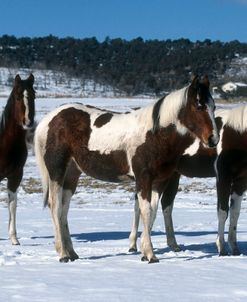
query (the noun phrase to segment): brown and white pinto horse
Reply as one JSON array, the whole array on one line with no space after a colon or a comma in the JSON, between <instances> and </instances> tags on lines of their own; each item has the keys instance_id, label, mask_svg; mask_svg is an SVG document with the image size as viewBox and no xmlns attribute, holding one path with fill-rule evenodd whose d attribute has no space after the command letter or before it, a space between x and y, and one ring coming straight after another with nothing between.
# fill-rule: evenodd
<instances>
[{"instance_id":1,"label":"brown and white pinto horse","mask_svg":"<svg viewBox=\"0 0 247 302\"><path fill-rule=\"evenodd\" d=\"M17 195L17 190L23 177L23 169L27 156L26 135L28 130L32 128L34 123L35 107L34 101L35 99L35 93L33 88L34 76L31 74L26 80L22 80L18 74L15 78L14 86L3 112L1 117L0 126L0 181L7 177L8 200L9 218L9 234L12 244L19 244L16 232L16 217Z\"/></svg>"},{"instance_id":2,"label":"brown and white pinto horse","mask_svg":"<svg viewBox=\"0 0 247 302\"><path fill-rule=\"evenodd\" d=\"M175 197L178 190L180 175L191 177L213 177L217 176L217 200L218 222L218 235L216 243L219 255L227 255L228 253L225 243L224 236L225 223L230 209L230 219L228 239L228 244L232 255L239 255L240 251L237 244L237 224L240 212L242 198L244 193L247 189L247 106L240 106L233 109L216 110L215 114L217 127L220 133L220 141L216 149L205 149L197 138L192 145L186 149L178 164L176 171L160 190L159 194L161 197L162 210L164 217L166 232L168 246L174 251L179 251L181 250L177 243L175 238L172 218L172 211ZM137 251L136 243L139 220L139 210L138 201L135 202L135 212L130 239L130 251Z\"/></svg>"},{"instance_id":3,"label":"brown and white pinto horse","mask_svg":"<svg viewBox=\"0 0 247 302\"><path fill-rule=\"evenodd\" d=\"M141 240L143 259L153 262L159 261L154 254L150 234L151 221L155 218L157 208L159 187L173 172L180 157L193 140L191 134L199 138L206 146L215 147L218 142L219 138L214 118L214 111L215 105L209 91L209 82L207 76L201 81L196 76L190 85L161 99L153 105L124 114L115 113L80 104L71 104L65 105L48 114L37 126L35 134L35 151L38 165L40 169L45 197L45 203L50 206L55 233L55 241L56 249L60 256L60 261L65 262L77 259L77 255L73 248L68 226L67 217L70 200L76 188L79 176L82 172L104 181L120 182L129 179L135 179L141 214L144 226Z\"/></svg>"}]
</instances>

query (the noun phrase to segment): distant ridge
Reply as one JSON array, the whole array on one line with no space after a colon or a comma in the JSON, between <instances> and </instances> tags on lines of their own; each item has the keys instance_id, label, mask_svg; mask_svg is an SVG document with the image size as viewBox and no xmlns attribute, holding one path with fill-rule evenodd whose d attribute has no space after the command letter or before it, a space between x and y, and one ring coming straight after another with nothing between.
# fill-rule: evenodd
<instances>
[{"instance_id":1,"label":"distant ridge","mask_svg":"<svg viewBox=\"0 0 247 302\"><path fill-rule=\"evenodd\" d=\"M230 93L231 96L247 96L245 85L247 81L247 44L234 41L226 43L208 40L193 42L187 39L157 41L159 40L149 40L145 41L141 38L128 41L121 39L111 39L107 38L102 42L98 42L96 38L79 39L69 38L59 38L52 36L40 38L19 38L5 35L0 38L0 87L0 94L4 93L4 87L11 85L15 72L26 72L33 71L38 79L37 84L40 95L46 95L50 93L55 95L66 94L81 96L93 96L99 94L103 96L134 96L143 95L152 97L161 95L186 85L189 81L193 74L208 74L212 85L216 87L216 94L225 97ZM239 87L231 92L222 90L222 85L229 82L240 83Z\"/></svg>"}]
</instances>

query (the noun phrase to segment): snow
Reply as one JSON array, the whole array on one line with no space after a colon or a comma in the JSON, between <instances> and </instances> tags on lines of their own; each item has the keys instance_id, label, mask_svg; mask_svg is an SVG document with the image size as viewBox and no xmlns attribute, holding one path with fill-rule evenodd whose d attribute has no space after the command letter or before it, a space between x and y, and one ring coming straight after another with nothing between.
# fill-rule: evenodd
<instances>
[{"instance_id":1,"label":"snow","mask_svg":"<svg viewBox=\"0 0 247 302\"><path fill-rule=\"evenodd\" d=\"M0 67L0 96L3 97L8 96L8 92L11 88L13 84L16 74L18 74L24 79L28 77L32 72L35 77L35 88L36 92L39 97L94 97L100 95L106 97L111 97L121 95L121 92L113 89L110 85L102 85L92 80L88 79L77 78L70 76L64 72L60 72L52 70L40 69L34 69L20 68L22 69L14 68L8 68Z\"/></svg>"},{"instance_id":2,"label":"snow","mask_svg":"<svg viewBox=\"0 0 247 302\"><path fill-rule=\"evenodd\" d=\"M247 85L247 84L239 82L234 82L236 83L230 82L227 83L222 86L222 90L225 92L229 92L236 91L238 87L246 87Z\"/></svg>"},{"instance_id":3,"label":"snow","mask_svg":"<svg viewBox=\"0 0 247 302\"><path fill-rule=\"evenodd\" d=\"M174 253L166 245L163 219L160 209L153 228L152 239L155 252L161 261L156 264L141 263L141 253L132 254L128 253L128 238L131 225L134 202L132 188L121 185L104 183L83 176L81 180L86 186L79 186L72 200L69 215L69 221L74 247L80 258L79 260L65 264L59 262L54 247L53 231L49 209L43 209L39 175L32 152L30 151L18 197L17 222L18 235L21 246L12 246L7 236L8 216L6 200L6 181L0 182L0 274L1 280L0 301L36 302L99 301L113 302L156 301L190 302L219 301L246 301L247 297L246 279L247 275L247 239L246 201L243 202L238 231L238 238L243 255L237 256L218 257L215 244L217 225L215 179L196 179L182 178L174 209L174 222L177 239L182 248L182 252ZM38 120L46 113L60 104L73 101L78 101L106 108L123 111L136 106L148 104L152 100L104 99L37 99L36 106ZM0 107L4 106L6 99L0 99Z\"/></svg>"}]
</instances>

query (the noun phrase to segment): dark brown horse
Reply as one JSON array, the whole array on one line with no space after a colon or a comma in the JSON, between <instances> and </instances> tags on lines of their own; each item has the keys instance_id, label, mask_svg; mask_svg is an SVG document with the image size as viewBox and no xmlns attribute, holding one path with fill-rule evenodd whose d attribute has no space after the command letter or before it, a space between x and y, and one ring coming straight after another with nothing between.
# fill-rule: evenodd
<instances>
[{"instance_id":1,"label":"dark brown horse","mask_svg":"<svg viewBox=\"0 0 247 302\"><path fill-rule=\"evenodd\" d=\"M78 256L74 251L68 227L67 215L71 198L76 188L78 179L82 171L91 176L106 181L120 182L129 179L135 179L141 214L144 226L142 237L142 247L143 259L153 263L158 261L153 251L150 234L151 221L155 219L158 201L158 192L162 183L171 176L181 155L192 142L192 135L199 138L206 146L215 147L219 138L214 119L214 113L215 105L209 91L209 82L206 76L202 82L196 76L190 85L169 95L150 106L124 114L115 113L79 104L71 104L65 105L48 114L37 126L35 134L35 148L38 165L41 173L46 204L50 207L54 226L56 249L60 256L60 261L76 260Z\"/></svg>"},{"instance_id":2,"label":"dark brown horse","mask_svg":"<svg viewBox=\"0 0 247 302\"><path fill-rule=\"evenodd\" d=\"M27 157L26 134L28 130L32 128L34 123L35 107L34 103L35 93L33 88L34 78L32 74L31 74L28 79L22 81L19 75L16 76L13 89L1 116L0 127L0 181L7 177L8 200L9 218L9 234L12 244L19 244L16 232L16 217L17 195L17 190L23 177L23 168Z\"/></svg>"},{"instance_id":3,"label":"dark brown horse","mask_svg":"<svg viewBox=\"0 0 247 302\"><path fill-rule=\"evenodd\" d=\"M213 177L217 176L216 181L217 186L218 234L216 243L219 255L227 255L228 251L225 244L224 235L225 223L230 210L230 219L228 239L228 244L232 255L239 255L240 251L237 244L237 224L240 212L242 198L244 193L247 189L247 106L240 106L233 109L221 110L215 110L216 122L220 135L220 141L216 149L206 149L200 144L199 140L195 140L193 144L185 151L178 164L176 171L169 180L165 182L159 193L161 200L163 214L165 222L167 241L168 246L174 251L180 250L175 238L172 217L172 212L174 200L177 193L179 183L180 175L184 175L190 177ZM130 251L136 251L137 230L139 222L139 206L136 200L135 209L135 216L130 237Z\"/></svg>"}]
</instances>

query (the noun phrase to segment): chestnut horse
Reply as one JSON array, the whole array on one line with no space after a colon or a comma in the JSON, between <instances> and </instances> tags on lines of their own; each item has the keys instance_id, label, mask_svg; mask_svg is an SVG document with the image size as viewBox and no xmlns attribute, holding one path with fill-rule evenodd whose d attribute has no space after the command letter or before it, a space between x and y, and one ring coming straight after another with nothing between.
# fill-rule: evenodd
<instances>
[{"instance_id":1,"label":"chestnut horse","mask_svg":"<svg viewBox=\"0 0 247 302\"><path fill-rule=\"evenodd\" d=\"M176 171L160 190L159 194L161 197L162 210L164 217L166 232L168 246L174 251L181 251L175 239L172 217L172 211L175 197L178 190L180 175L191 177L216 177L217 193L218 233L216 244L220 256L228 255L228 251L225 242L224 237L225 223L230 210L230 218L228 238L228 244L232 255L239 255L240 251L237 244L237 224L244 192L247 190L247 106L239 106L233 109L218 109L215 113L217 126L220 133L220 142L216 149L207 149L202 146L198 139L195 139L193 144L186 150L180 159ZM137 251L136 243L139 220L139 206L136 200L135 207L135 214L132 229L130 236L130 251Z\"/></svg>"},{"instance_id":2,"label":"chestnut horse","mask_svg":"<svg viewBox=\"0 0 247 302\"><path fill-rule=\"evenodd\" d=\"M46 204L50 206L55 233L55 244L61 263L75 260L79 257L74 250L69 231L67 217L70 200L76 188L79 176L83 172L90 176L105 181L117 182L134 179L136 183L136 187L144 228L141 241L142 245L143 260L151 262L159 261L154 254L150 234L150 226L155 217L157 208L159 186L174 172L177 162L184 151L192 142L192 134L200 139L206 146L215 147L219 139L214 117L215 104L209 91L209 82L207 76L201 81L196 76L190 85L171 94L152 105L127 113L115 113L80 104L70 104L62 106L47 115L37 126L35 134L35 151L41 175Z\"/></svg>"},{"instance_id":3,"label":"chestnut horse","mask_svg":"<svg viewBox=\"0 0 247 302\"><path fill-rule=\"evenodd\" d=\"M34 124L35 106L34 102L35 98L35 93L33 87L34 81L34 77L32 74L25 80L21 80L19 75L16 76L14 82L14 86L2 114L0 124L0 181L7 177L8 200L9 220L9 235L11 242L15 245L19 244L16 231L16 217L17 195L17 190L23 177L23 168L27 158L26 134L28 130L32 128Z\"/></svg>"}]
</instances>

